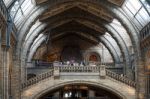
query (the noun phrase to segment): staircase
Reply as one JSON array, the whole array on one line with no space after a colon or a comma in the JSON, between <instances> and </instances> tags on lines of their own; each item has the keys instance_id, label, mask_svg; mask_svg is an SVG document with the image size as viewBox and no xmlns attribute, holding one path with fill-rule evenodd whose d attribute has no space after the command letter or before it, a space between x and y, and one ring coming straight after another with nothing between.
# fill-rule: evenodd
<instances>
[{"instance_id":1,"label":"staircase","mask_svg":"<svg viewBox=\"0 0 150 99\"><path fill-rule=\"evenodd\" d=\"M28 80L26 80L28 81L22 84L22 89L26 88L37 83L38 83L43 80L49 78L53 76L53 72L54 70L53 69L48 72L44 73L43 73L39 75Z\"/></svg>"},{"instance_id":2,"label":"staircase","mask_svg":"<svg viewBox=\"0 0 150 99\"><path fill-rule=\"evenodd\" d=\"M102 76L100 75L102 71L101 71L100 67L95 67L87 66L83 67L77 66L76 67L72 66L60 67L58 66L45 73L39 75L33 78L22 84L22 99L33 99L28 97L34 97L40 95L42 91L44 95L45 90L46 91L51 90L60 86L67 84L78 83L93 84L98 86L103 87L109 90L113 91L118 94L121 93L119 94L123 97L129 97L126 99L135 99L135 89L136 83L133 81L123 76L117 74L108 70L105 70L106 75L104 77L104 75ZM86 75L93 77L98 77L96 78L86 79ZM29 91L31 95L27 95L29 94ZM72 77L75 76L76 78ZM36 89L37 93L35 92ZM77 77L80 76L80 78ZM33 92L34 90L34 93L31 92ZM122 98L125 99L127 98ZM34 99L36 99L35 97Z\"/></svg>"},{"instance_id":3,"label":"staircase","mask_svg":"<svg viewBox=\"0 0 150 99\"><path fill-rule=\"evenodd\" d=\"M111 70L106 70L106 74L107 76L112 78L123 83L135 88L136 87L136 83L128 78L125 77L110 71Z\"/></svg>"}]
</instances>

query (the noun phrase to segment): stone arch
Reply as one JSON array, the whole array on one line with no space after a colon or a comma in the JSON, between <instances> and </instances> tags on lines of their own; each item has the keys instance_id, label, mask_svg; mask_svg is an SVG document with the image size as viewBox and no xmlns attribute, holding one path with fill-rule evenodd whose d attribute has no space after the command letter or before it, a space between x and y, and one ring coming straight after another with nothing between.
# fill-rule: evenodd
<instances>
[{"instance_id":1,"label":"stone arch","mask_svg":"<svg viewBox=\"0 0 150 99\"><path fill-rule=\"evenodd\" d=\"M128 21L126 17L121 13L119 13L120 11L120 10L115 8L115 7L111 5L109 5L113 8L114 7L114 9L109 9L109 8L106 7L106 8L109 12L113 13L113 16L117 17L117 19L119 19L128 32L129 35L130 33L130 37L134 40L132 41L135 47L136 48L137 48L135 39L136 39L136 37L133 26L129 23L125 21L127 20ZM24 34L25 37L27 33L30 28L37 19L38 19L39 16L40 15L31 14L32 16L34 15L34 17L34 18L29 17L31 18L29 19L33 19L33 21L25 23L25 24L29 24L26 26L26 25L24 26L29 28L21 28L20 32L23 33L19 35L19 41L17 49L18 49L19 56L21 55L21 51L22 51L21 47L24 40L25 39L22 39ZM33 13L35 12L37 14L36 11L37 11L38 13L38 11L42 13L48 8L47 4L46 6L40 7L36 9L35 10L34 12L33 10ZM53 4L49 6L57 6L55 5L60 4L64 2L65 1L73 1L71 0L62 0L62 2L54 1L56 2L52 3ZM95 2L91 4L99 5L98 3L102 4L98 1L96 0L92 0ZM25 59L24 57L20 57L23 58L20 65L24 65L22 63L24 63ZM122 18L119 17L120 15L124 16L122 17L125 18L123 21ZM118 16L116 15L114 15L118 13L116 13L115 12L116 9L119 14L118 15ZM89 0L86 2L90 4L88 5L90 5L91 1ZM128 24L132 26L130 27L126 26L129 25ZM105 2L104 5L106 5ZM135 50L139 51L136 49L135 49ZM83 1L85 2L87 1ZM130 32L131 30L131 34ZM135 37L134 36L135 34Z\"/></svg>"},{"instance_id":2,"label":"stone arch","mask_svg":"<svg viewBox=\"0 0 150 99\"><path fill-rule=\"evenodd\" d=\"M110 87L106 86L105 85L90 81L67 81L67 82L56 84L58 85L48 87L47 89L43 90L42 91L38 93L33 96L31 96L33 97L29 99L39 99L39 97L40 97L46 93L50 91L61 87L67 85L83 84L90 85L100 88L102 88L103 89L111 92L115 95L121 98L122 99L127 99L126 96L125 96L120 92Z\"/></svg>"},{"instance_id":3,"label":"stone arch","mask_svg":"<svg viewBox=\"0 0 150 99\"><path fill-rule=\"evenodd\" d=\"M114 47L111 45L110 42L107 41L106 39L99 38L100 40L99 42L101 42L108 50L110 52L111 56L112 56L113 60L115 62L117 63L117 62L120 62L119 56L118 56L117 52ZM37 49L40 45L39 44L42 44L42 42L44 42L44 38L43 41L41 41L41 43L38 42L36 42L36 46L35 46L36 48L34 49L34 52L33 49L32 49L29 51L30 53L27 53L28 61L31 61L33 54L36 52ZM43 38L43 37L40 37ZM38 43L39 43L39 44Z\"/></svg>"},{"instance_id":4,"label":"stone arch","mask_svg":"<svg viewBox=\"0 0 150 99\"><path fill-rule=\"evenodd\" d=\"M88 52L85 56L85 60L88 61L93 61L89 58L93 58L91 57L95 58L97 59L92 60L96 62L101 62L101 57L99 53L97 52Z\"/></svg>"},{"instance_id":5,"label":"stone arch","mask_svg":"<svg viewBox=\"0 0 150 99\"><path fill-rule=\"evenodd\" d=\"M29 40L30 44L28 45L29 44L24 44L28 47L26 48L25 49L26 51L23 52L24 54L25 55L29 54L27 52L27 49L28 51L30 47L29 46L33 45L32 44L31 41L34 41L36 37L36 36L31 40ZM121 44L118 44L120 49L121 49L121 46L120 48ZM38 32L38 36L40 33L41 32ZM27 58L27 56L24 56L25 57ZM60 22L59 20L58 24ZM117 39L116 37L115 41ZM36 33L36 35L37 35L37 34ZM112 34L111 33L111 35L112 35ZM113 38L114 38L114 37L113 36ZM122 51L122 53L123 53L123 52Z\"/></svg>"}]
</instances>

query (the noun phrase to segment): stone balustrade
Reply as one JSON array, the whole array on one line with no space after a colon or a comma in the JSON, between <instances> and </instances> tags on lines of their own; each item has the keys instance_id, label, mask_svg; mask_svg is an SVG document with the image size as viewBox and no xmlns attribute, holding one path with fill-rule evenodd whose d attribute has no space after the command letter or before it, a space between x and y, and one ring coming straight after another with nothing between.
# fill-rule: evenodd
<instances>
[{"instance_id":1,"label":"stone balustrade","mask_svg":"<svg viewBox=\"0 0 150 99\"><path fill-rule=\"evenodd\" d=\"M108 70L106 70L106 75L116 80L126 84L130 86L135 88L136 87L136 83L133 81L121 75L115 73Z\"/></svg>"},{"instance_id":2,"label":"stone balustrade","mask_svg":"<svg viewBox=\"0 0 150 99\"><path fill-rule=\"evenodd\" d=\"M99 72L99 67L97 66L94 67L90 66L56 66L53 68L58 68L60 72L90 72L88 73L93 72Z\"/></svg>"},{"instance_id":3,"label":"stone balustrade","mask_svg":"<svg viewBox=\"0 0 150 99\"><path fill-rule=\"evenodd\" d=\"M54 70L50 70L49 72L43 73L35 77L28 80L24 83L22 85L22 89L37 83L40 82L40 81L53 76L53 74Z\"/></svg>"},{"instance_id":4,"label":"stone balustrade","mask_svg":"<svg viewBox=\"0 0 150 99\"><path fill-rule=\"evenodd\" d=\"M140 32L140 37L141 41L142 41L148 37L149 35L150 37L150 21L148 24L144 26L144 27Z\"/></svg>"},{"instance_id":5,"label":"stone balustrade","mask_svg":"<svg viewBox=\"0 0 150 99\"><path fill-rule=\"evenodd\" d=\"M39 75L35 77L30 79L26 82L22 84L22 88L26 88L27 87L35 84L45 79L53 76L55 81L55 79L59 79L60 75L60 73L64 73L62 72L69 73L90 73L88 74L93 73L98 73L96 74L103 78L105 78L107 76L112 78L123 83L135 88L136 87L136 83L133 81L125 77L110 71L111 70L105 70L105 65L101 65L99 66L55 66L54 69L49 69L51 70L47 72Z\"/></svg>"},{"instance_id":6,"label":"stone balustrade","mask_svg":"<svg viewBox=\"0 0 150 99\"><path fill-rule=\"evenodd\" d=\"M57 61L53 62L38 61L31 61L33 62L29 62L25 63L27 64L27 67L32 68L34 67L39 68L43 67L46 68L46 67L49 68L47 67L58 66L71 66L70 63ZM116 66L117 65L120 67L124 67L122 65L124 64L122 63L116 63L118 64L110 63L104 63L98 62L88 61L90 62L86 62L86 67L87 65L91 66L106 65L106 68L112 68ZM83 64L76 62L75 61L73 66L80 66L78 65L82 66L85 66L85 63L81 63Z\"/></svg>"}]
</instances>

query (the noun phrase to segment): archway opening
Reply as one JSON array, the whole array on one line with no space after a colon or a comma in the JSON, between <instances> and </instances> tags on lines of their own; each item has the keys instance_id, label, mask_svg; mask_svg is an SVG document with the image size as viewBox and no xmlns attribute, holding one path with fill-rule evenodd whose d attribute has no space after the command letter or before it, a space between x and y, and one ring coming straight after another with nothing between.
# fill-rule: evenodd
<instances>
[{"instance_id":1,"label":"archway opening","mask_svg":"<svg viewBox=\"0 0 150 99\"><path fill-rule=\"evenodd\" d=\"M89 53L89 54L87 58L88 58L88 64L92 66L96 66L97 64L101 64L101 59L100 55L96 52L93 52Z\"/></svg>"},{"instance_id":2,"label":"archway opening","mask_svg":"<svg viewBox=\"0 0 150 99\"><path fill-rule=\"evenodd\" d=\"M61 61L65 61L63 62L69 61L73 63L74 62L78 62L79 64L82 60L83 61L82 55L81 52L81 48L80 50L79 46L75 45L68 45L67 47L66 45L62 51L61 56Z\"/></svg>"},{"instance_id":3,"label":"archway opening","mask_svg":"<svg viewBox=\"0 0 150 99\"><path fill-rule=\"evenodd\" d=\"M37 99L124 99L122 98L116 94L112 92L105 89L90 85L84 84L67 84L69 85L65 85L50 91L44 94L39 98Z\"/></svg>"}]
</instances>

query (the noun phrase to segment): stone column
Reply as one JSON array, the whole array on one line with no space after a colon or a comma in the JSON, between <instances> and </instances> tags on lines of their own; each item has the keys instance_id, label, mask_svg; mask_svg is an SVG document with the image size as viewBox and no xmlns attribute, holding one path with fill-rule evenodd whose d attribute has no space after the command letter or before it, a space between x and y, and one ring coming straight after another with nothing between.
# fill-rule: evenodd
<instances>
[{"instance_id":1,"label":"stone column","mask_svg":"<svg viewBox=\"0 0 150 99\"><path fill-rule=\"evenodd\" d=\"M9 97L9 49L6 47L8 46L2 45L1 50L1 56L2 64L1 62L2 68L1 66L2 70L2 78L3 76L2 81L2 99L8 99Z\"/></svg>"},{"instance_id":2,"label":"stone column","mask_svg":"<svg viewBox=\"0 0 150 99\"><path fill-rule=\"evenodd\" d=\"M2 69L2 65L0 65L0 99L2 99L2 83L3 75L2 77L3 70ZM2 56L1 51L1 27L0 29L0 64L2 64L2 60L1 57L2 59L1 54Z\"/></svg>"},{"instance_id":3,"label":"stone column","mask_svg":"<svg viewBox=\"0 0 150 99\"><path fill-rule=\"evenodd\" d=\"M59 66L54 66L54 79L60 79L60 73Z\"/></svg>"},{"instance_id":4,"label":"stone column","mask_svg":"<svg viewBox=\"0 0 150 99\"><path fill-rule=\"evenodd\" d=\"M131 68L126 68L126 74L127 78L130 78L128 79L134 80L134 76L133 72ZM127 66L126 65L126 67L127 67Z\"/></svg>"},{"instance_id":5,"label":"stone column","mask_svg":"<svg viewBox=\"0 0 150 99\"><path fill-rule=\"evenodd\" d=\"M25 63L26 59L23 57L21 57L21 64L20 62L21 70L21 83L22 83L26 82L27 78L27 73L25 72L27 72L26 68L27 70L26 61Z\"/></svg>"},{"instance_id":6,"label":"stone column","mask_svg":"<svg viewBox=\"0 0 150 99\"><path fill-rule=\"evenodd\" d=\"M145 99L145 93L146 89L145 91L146 88L145 83L146 85L146 80L144 70L144 62L142 58L141 57L137 57L140 59L136 60L139 62L137 62L138 64L136 72L137 73L136 76L137 74L136 81L137 85L136 86L136 99Z\"/></svg>"},{"instance_id":7,"label":"stone column","mask_svg":"<svg viewBox=\"0 0 150 99\"><path fill-rule=\"evenodd\" d=\"M0 66L2 67L0 67L1 73L1 82L2 88L1 86L2 91L1 89L2 93L2 99L9 99L9 46L8 48L7 44L6 40L7 42L6 33L6 24L3 24L3 27L1 29L1 34L0 32L1 36L1 39L0 44L1 42L0 46L1 44L1 54L0 52L1 59L0 57L1 62Z\"/></svg>"},{"instance_id":8,"label":"stone column","mask_svg":"<svg viewBox=\"0 0 150 99\"><path fill-rule=\"evenodd\" d=\"M93 90L89 90L89 98L93 98L94 99L95 97L95 92Z\"/></svg>"},{"instance_id":9,"label":"stone column","mask_svg":"<svg viewBox=\"0 0 150 99\"><path fill-rule=\"evenodd\" d=\"M57 98L59 99L59 95L60 95L59 91L55 93L54 92L54 97L53 95L54 99Z\"/></svg>"},{"instance_id":10,"label":"stone column","mask_svg":"<svg viewBox=\"0 0 150 99\"><path fill-rule=\"evenodd\" d=\"M106 77L106 72L105 65L100 65L100 78L105 79Z\"/></svg>"},{"instance_id":11,"label":"stone column","mask_svg":"<svg viewBox=\"0 0 150 99\"><path fill-rule=\"evenodd\" d=\"M20 58L17 52L16 52L14 56L13 54L13 59L14 65L12 69L12 85L11 83L12 87L12 96L13 98L11 99L21 99L21 71L20 62Z\"/></svg>"}]
</instances>

